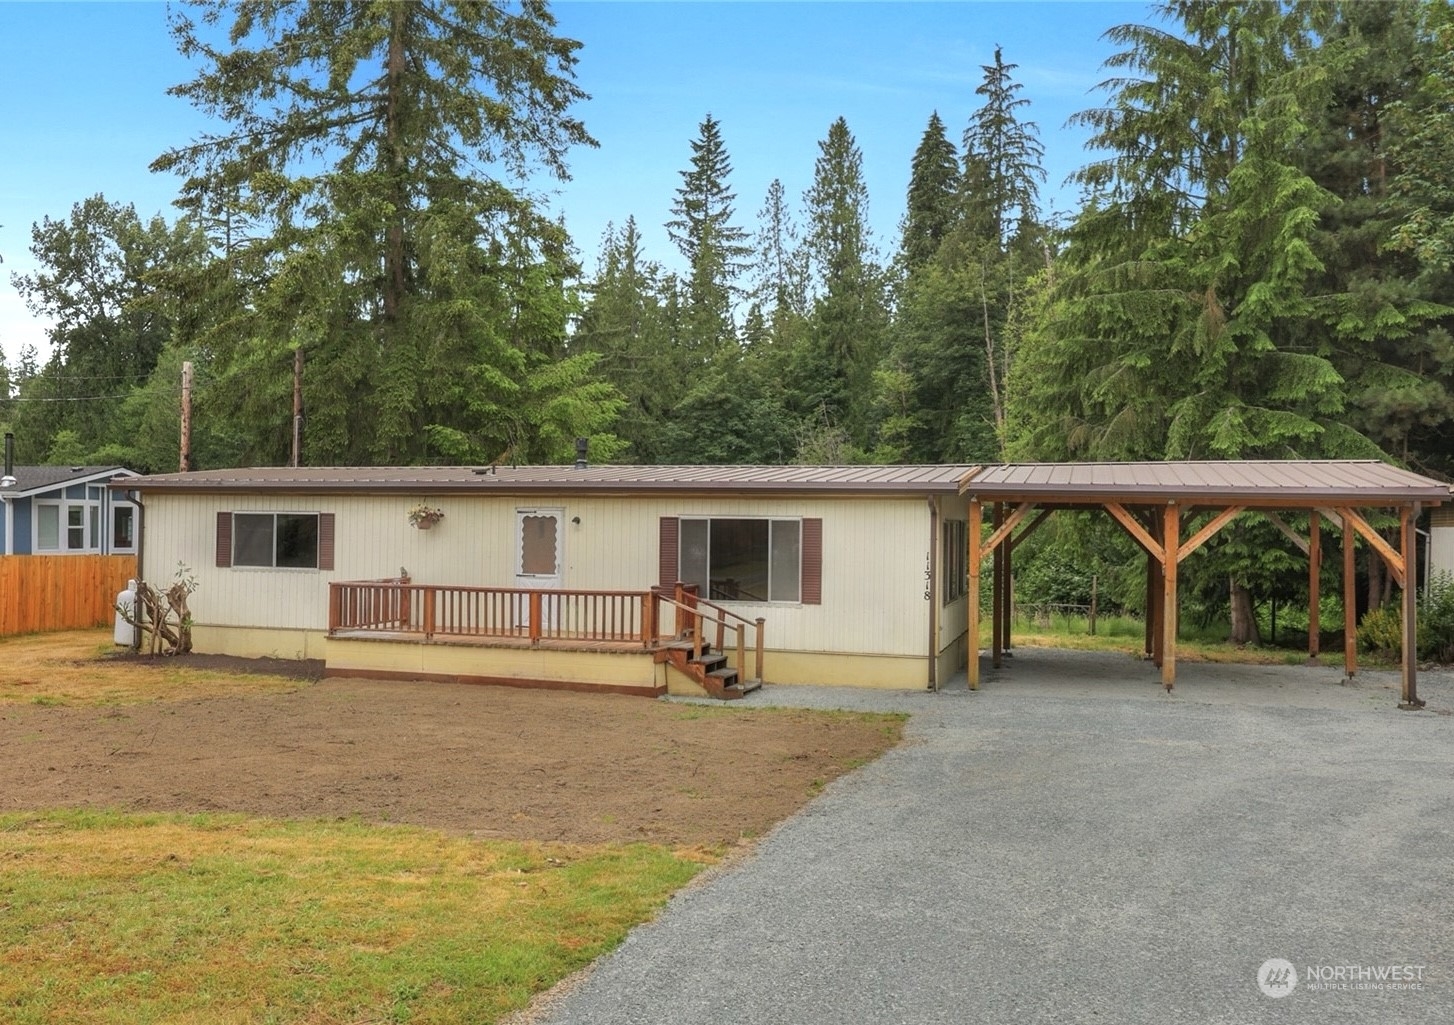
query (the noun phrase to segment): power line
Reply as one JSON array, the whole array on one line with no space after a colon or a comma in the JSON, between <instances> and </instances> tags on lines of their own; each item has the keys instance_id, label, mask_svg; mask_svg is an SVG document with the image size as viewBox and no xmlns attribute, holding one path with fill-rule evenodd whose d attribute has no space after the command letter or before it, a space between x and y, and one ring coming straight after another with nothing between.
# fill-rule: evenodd
<instances>
[{"instance_id":1,"label":"power line","mask_svg":"<svg viewBox=\"0 0 1454 1025\"><path fill-rule=\"evenodd\" d=\"M17 403L28 402L78 402L101 401L128 398L131 393L111 395L76 396L68 397L31 396L18 395L7 398L0 398L0 403L9 402Z\"/></svg>"}]
</instances>

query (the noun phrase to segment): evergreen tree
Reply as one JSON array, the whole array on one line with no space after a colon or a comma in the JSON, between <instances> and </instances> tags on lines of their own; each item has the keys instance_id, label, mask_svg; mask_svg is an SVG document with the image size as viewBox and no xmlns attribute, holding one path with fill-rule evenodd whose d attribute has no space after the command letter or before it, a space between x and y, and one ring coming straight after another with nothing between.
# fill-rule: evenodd
<instances>
[{"instance_id":1,"label":"evergreen tree","mask_svg":"<svg viewBox=\"0 0 1454 1025\"><path fill-rule=\"evenodd\" d=\"M625 401L616 430L627 445L626 458L648 464L670 461L664 434L671 411L685 387L692 369L674 344L662 269L644 255L641 235L632 216L619 231L609 227L602 242L596 272L588 287L589 299L572 339L583 350L600 354L600 375L618 389Z\"/></svg>"},{"instance_id":2,"label":"evergreen tree","mask_svg":"<svg viewBox=\"0 0 1454 1025\"><path fill-rule=\"evenodd\" d=\"M1095 131L1090 144L1111 153L1078 175L1094 194L1073 227L1053 323L1038 339L1056 348L1038 365L1058 368L1027 400L1026 411L1038 419L1046 454L1118 458L1222 458L1369 454L1373 446L1339 425L1344 382L1326 354L1278 344L1315 310L1310 278L1321 267L1309 241L1326 194L1292 163L1310 82L1293 56L1307 51L1309 27L1277 5L1175 3L1163 5L1164 13L1181 19L1185 37L1144 26L1120 26L1109 34L1126 48L1110 64L1129 73L1113 81L1111 104L1077 118Z\"/></svg>"},{"instance_id":3,"label":"evergreen tree","mask_svg":"<svg viewBox=\"0 0 1454 1025\"><path fill-rule=\"evenodd\" d=\"M807 311L807 256L786 199L785 190L780 179L773 179L759 214L759 225L754 239L757 259L752 271L752 300L757 308L766 312L775 334L780 333L786 322L803 318Z\"/></svg>"},{"instance_id":4,"label":"evergreen tree","mask_svg":"<svg viewBox=\"0 0 1454 1025\"><path fill-rule=\"evenodd\" d=\"M912 160L910 180L907 192L907 211L903 226L901 255L906 268L911 271L932 257L956 220L961 176L957 151L947 136L944 124L936 110L931 116Z\"/></svg>"},{"instance_id":5,"label":"evergreen tree","mask_svg":"<svg viewBox=\"0 0 1454 1025\"><path fill-rule=\"evenodd\" d=\"M1001 47L996 46L992 65L983 65L984 79L974 92L983 99L964 134L965 196L970 221L982 224L1003 249L1009 246L1011 234L1019 224L1036 221L1039 183L1046 177L1041 163L1044 153L1035 122L1021 120L1020 114L1030 101L1018 95L1022 87L1010 74L1019 66L1003 62Z\"/></svg>"},{"instance_id":6,"label":"evergreen tree","mask_svg":"<svg viewBox=\"0 0 1454 1025\"><path fill-rule=\"evenodd\" d=\"M988 460L1001 457L1008 432L1008 385L1014 349L1014 318L1026 281L1036 269L1035 250L1044 243L1035 205L1043 173L1036 125L1019 118L1027 104L998 47L975 94L983 98L964 135L963 161L944 233L921 263L910 264L899 298L892 372L906 375L912 401L902 405L897 423L904 450L912 459L929 461ZM925 147L945 152L927 133ZM898 387L899 379L892 374L879 380Z\"/></svg>"},{"instance_id":7,"label":"evergreen tree","mask_svg":"<svg viewBox=\"0 0 1454 1025\"><path fill-rule=\"evenodd\" d=\"M887 316L882 277L868 226L868 195L862 172L862 155L844 119L840 117L830 127L826 138L820 142L813 183L804 198L808 224L807 251L810 257L814 291L808 343L801 348L794 383L801 413L823 418L830 428L843 428L858 448L869 447L871 375L878 362Z\"/></svg>"},{"instance_id":8,"label":"evergreen tree","mask_svg":"<svg viewBox=\"0 0 1454 1025\"><path fill-rule=\"evenodd\" d=\"M1306 344L1305 325L1320 312L1315 277L1324 269L1312 245L1319 216L1331 198L1298 166L1296 153L1307 137L1306 117L1319 100L1318 79L1306 59L1314 42L1313 7L1223 2L1177 2L1159 8L1180 25L1176 34L1147 26L1118 26L1109 36L1126 48L1109 62L1124 73L1110 83L1110 104L1078 116L1094 132L1090 144L1111 154L1080 172L1092 198L1071 229L1066 264L1044 321L1027 340L1027 360L1038 372L1021 408L1036 427L1033 445L1040 457L1149 458L1347 457L1377 455L1377 447L1343 421L1346 386L1326 347ZM1230 597L1234 641L1257 641L1252 595L1279 586L1279 565L1259 554L1277 547L1271 538L1250 539L1238 524L1188 572L1189 581Z\"/></svg>"},{"instance_id":9,"label":"evergreen tree","mask_svg":"<svg viewBox=\"0 0 1454 1025\"><path fill-rule=\"evenodd\" d=\"M720 125L709 113L699 125L699 136L691 142L691 167L681 172L682 181L672 208L673 219L667 222L668 234L687 262L686 294L690 328L689 346L700 349L705 360L720 346L735 341L734 306L739 292L737 282L747 266L751 251L745 230L733 223L735 195L730 188L731 164L721 136Z\"/></svg>"},{"instance_id":10,"label":"evergreen tree","mask_svg":"<svg viewBox=\"0 0 1454 1025\"><path fill-rule=\"evenodd\" d=\"M964 136L964 166L960 252L955 270L969 295L978 297L977 321L983 356L983 380L998 450L1002 451L1007 435L1007 391L1015 348L1011 327L1022 284L1035 264L1034 252L1044 241L1037 208L1039 182L1044 181L1043 152L1035 122L1020 120L1030 101L1018 95L1022 86L1011 77L1018 65L1004 63L1001 49L996 46L992 64L981 66L985 77L975 93L984 100L971 119Z\"/></svg>"},{"instance_id":11,"label":"evergreen tree","mask_svg":"<svg viewBox=\"0 0 1454 1025\"><path fill-rule=\"evenodd\" d=\"M1400 232L1405 226L1436 221L1428 215L1441 207L1446 217L1454 203L1433 184L1454 157L1454 139L1428 131L1443 118L1447 128L1451 83L1447 33L1451 16L1448 4L1406 0L1397 3L1336 5L1319 25L1320 44L1312 62L1323 71L1324 103L1309 117L1311 132L1298 150L1300 164L1334 199L1324 207L1312 243L1322 265L1312 287L1323 297L1318 317L1309 323L1305 344L1325 346L1348 384L1347 422L1398 460L1438 472L1454 472L1448 426L1454 412L1454 309L1448 308L1454 277L1428 248L1404 244Z\"/></svg>"},{"instance_id":12,"label":"evergreen tree","mask_svg":"<svg viewBox=\"0 0 1454 1025\"><path fill-rule=\"evenodd\" d=\"M593 142L569 108L584 95L572 79L578 43L558 36L545 3L289 3L208 0L199 4L201 27L188 12L172 15L173 30L183 54L203 64L196 79L172 89L227 127L162 155L153 167L184 174L183 204L201 215L224 209L248 226L246 243L227 254L227 279L251 288L235 317L220 318L206 342L218 358L215 377L240 396L262 391L258 405L277 411L255 422L255 445L282 456L288 405L272 401L299 344L305 350L306 454L311 461L402 462L460 455L465 436L487 445L480 417L518 402L532 402L504 433L515 456L559 457L558 432L589 433L602 409L577 373L543 373L542 354L559 345L571 300L563 284L573 271L564 231L540 215L517 183L536 168L563 178L568 148ZM574 429L554 422L561 409L584 418ZM228 48L211 43L219 25L227 31Z\"/></svg>"}]
</instances>

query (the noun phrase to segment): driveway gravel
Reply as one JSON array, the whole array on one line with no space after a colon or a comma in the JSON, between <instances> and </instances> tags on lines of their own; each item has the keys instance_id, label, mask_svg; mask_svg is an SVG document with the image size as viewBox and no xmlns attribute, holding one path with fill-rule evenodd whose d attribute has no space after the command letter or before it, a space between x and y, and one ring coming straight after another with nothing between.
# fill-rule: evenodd
<instances>
[{"instance_id":1,"label":"driveway gravel","mask_svg":"<svg viewBox=\"0 0 1454 1025\"><path fill-rule=\"evenodd\" d=\"M657 921L635 930L617 951L535 1010L550 1025L904 1023L1446 1023L1454 1019L1454 903L1447 880L1454 850L1454 682L1443 672L1421 676L1424 712L1399 712L1397 674L1371 671L1344 685L1338 667L1181 665L1176 692L1167 695L1149 666L1120 655L1022 649L971 694L960 677L938 694L771 686L743 703L911 712L905 744L828 787L821 797L761 841L752 855L679 894ZM1298 976L1272 976L1266 996L1258 983L1263 964L1286 959Z\"/></svg>"}]
</instances>

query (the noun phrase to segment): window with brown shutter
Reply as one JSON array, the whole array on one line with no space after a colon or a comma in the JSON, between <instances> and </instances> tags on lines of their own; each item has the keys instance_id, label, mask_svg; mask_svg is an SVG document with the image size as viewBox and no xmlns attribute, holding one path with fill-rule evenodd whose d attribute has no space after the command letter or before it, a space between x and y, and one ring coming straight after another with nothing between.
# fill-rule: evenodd
<instances>
[{"instance_id":1,"label":"window with brown shutter","mask_svg":"<svg viewBox=\"0 0 1454 1025\"><path fill-rule=\"evenodd\" d=\"M678 565L679 519L675 517L660 517L659 522L659 584L664 587L673 587L677 581Z\"/></svg>"},{"instance_id":2,"label":"window with brown shutter","mask_svg":"<svg viewBox=\"0 0 1454 1025\"><path fill-rule=\"evenodd\" d=\"M219 567L230 567L232 563L232 514L228 512L219 512L216 516L216 551L215 564Z\"/></svg>"},{"instance_id":3,"label":"window with brown shutter","mask_svg":"<svg viewBox=\"0 0 1454 1025\"><path fill-rule=\"evenodd\" d=\"M669 572L711 600L772 603L821 604L821 552L822 524L820 519L725 517L684 517L661 521L661 568L664 583Z\"/></svg>"},{"instance_id":4,"label":"window with brown shutter","mask_svg":"<svg viewBox=\"0 0 1454 1025\"><path fill-rule=\"evenodd\" d=\"M805 518L802 522L802 604L817 605L822 604L822 549L823 527L821 518Z\"/></svg>"},{"instance_id":5,"label":"window with brown shutter","mask_svg":"<svg viewBox=\"0 0 1454 1025\"><path fill-rule=\"evenodd\" d=\"M331 570L334 564L335 534L334 513L248 512L218 512L216 534L216 565L226 567L311 569Z\"/></svg>"},{"instance_id":6,"label":"window with brown shutter","mask_svg":"<svg viewBox=\"0 0 1454 1025\"><path fill-rule=\"evenodd\" d=\"M335 534L335 513L322 513L319 517L318 544L318 570L330 571L334 569Z\"/></svg>"}]
</instances>

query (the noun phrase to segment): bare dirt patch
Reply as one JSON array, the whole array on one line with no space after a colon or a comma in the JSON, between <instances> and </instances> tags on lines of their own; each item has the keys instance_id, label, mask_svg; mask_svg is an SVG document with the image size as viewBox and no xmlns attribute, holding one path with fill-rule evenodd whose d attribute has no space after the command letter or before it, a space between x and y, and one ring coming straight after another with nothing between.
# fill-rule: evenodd
<instances>
[{"instance_id":1,"label":"bare dirt patch","mask_svg":"<svg viewBox=\"0 0 1454 1025\"><path fill-rule=\"evenodd\" d=\"M687 706L638 698L418 682L339 681L297 682L295 689L89 707L0 703L0 811L73 806L184 812L234 812L274 817L348 817L421 825L479 837L594 842L641 840L673 844L719 844L759 834L809 800L825 782L879 755L900 737L901 721L878 716Z\"/></svg>"}]
</instances>

